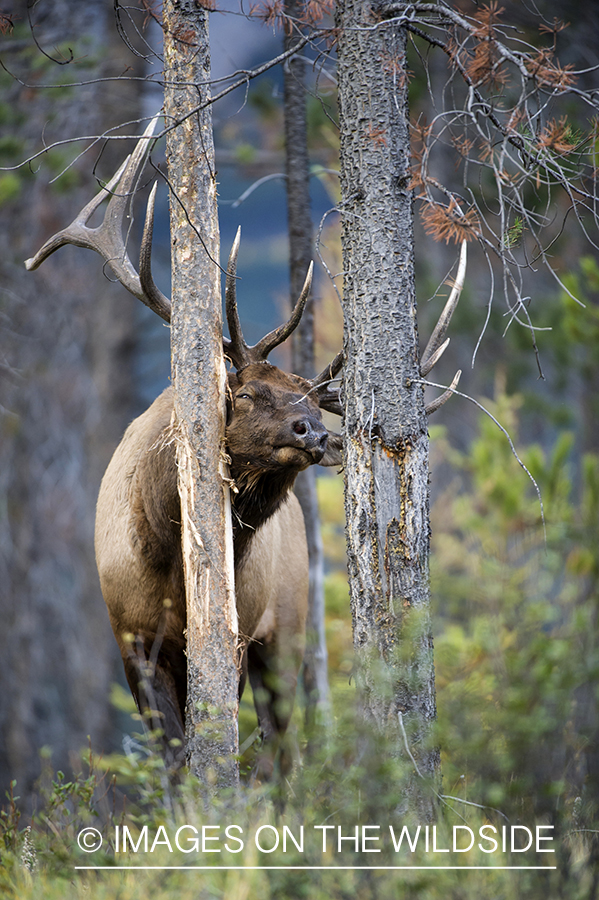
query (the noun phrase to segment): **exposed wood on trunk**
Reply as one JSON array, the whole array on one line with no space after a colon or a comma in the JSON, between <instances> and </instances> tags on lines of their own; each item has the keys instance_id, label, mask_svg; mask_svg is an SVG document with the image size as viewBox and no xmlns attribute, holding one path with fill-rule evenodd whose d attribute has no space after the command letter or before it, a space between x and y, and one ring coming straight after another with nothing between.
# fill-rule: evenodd
<instances>
[{"instance_id":1,"label":"exposed wood on trunk","mask_svg":"<svg viewBox=\"0 0 599 900\"><path fill-rule=\"evenodd\" d=\"M342 174L342 222L346 367L344 371L347 535L351 599L358 684L365 715L395 736L398 754L409 760L401 727L403 721L412 753L422 774L435 775L439 754L431 745L430 733L435 714L434 669L429 603L428 437L419 367L414 280L412 194L409 184L409 151L405 31L372 16L370 5L362 0L342 0L337 10ZM425 820L433 815L432 793L414 773L409 804Z\"/></svg>"},{"instance_id":2,"label":"exposed wood on trunk","mask_svg":"<svg viewBox=\"0 0 599 900\"><path fill-rule=\"evenodd\" d=\"M168 174L171 183L172 299L172 377L175 390L175 409L187 606L188 707L186 729L187 759L191 771L215 785L232 784L238 780L238 766L233 756L238 750L237 708L238 704L237 623L233 585L233 558L228 491L224 477L225 368L223 359L219 259L219 241L211 113L209 108L185 120L168 134L167 147ZM207 12L191 0L169 0L164 4L166 89L165 110L167 125L180 121L208 90L203 86L210 77ZM203 240L189 224L188 217Z\"/></svg>"},{"instance_id":3,"label":"exposed wood on trunk","mask_svg":"<svg viewBox=\"0 0 599 900\"><path fill-rule=\"evenodd\" d=\"M295 303L300 293L313 251L307 136L305 61L296 55L284 65L284 106L287 198L290 264L291 305ZM295 492L300 502L305 521L309 555L309 605L303 675L307 722L312 722L317 705L326 708L328 697L327 653L324 624L324 560L316 488L316 472L311 468L299 474L295 486ZM312 378L314 373L314 301L310 296L299 326L294 335L292 371L306 378ZM285 13L294 19L298 18L302 8L298 0L286 0ZM285 34L285 50L291 49L301 36L294 30Z\"/></svg>"}]
</instances>

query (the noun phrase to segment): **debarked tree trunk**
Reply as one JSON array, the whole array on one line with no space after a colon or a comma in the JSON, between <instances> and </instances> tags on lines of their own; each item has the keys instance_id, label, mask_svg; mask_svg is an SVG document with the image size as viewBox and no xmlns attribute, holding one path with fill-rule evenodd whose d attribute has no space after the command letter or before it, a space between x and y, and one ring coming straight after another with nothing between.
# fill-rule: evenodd
<instances>
[{"instance_id":1,"label":"debarked tree trunk","mask_svg":"<svg viewBox=\"0 0 599 900\"><path fill-rule=\"evenodd\" d=\"M187 640L188 696L186 730L187 761L191 771L212 786L234 785L238 779L238 724L238 634L234 593L233 552L224 444L226 373L222 349L222 322L219 260L219 238L211 110L209 106L190 115L208 97L210 70L207 12L192 0L167 0L164 7L165 101L166 127L172 127L167 139L167 159L170 196L172 260L172 377L175 393L175 427L182 513L182 536L187 602Z\"/></svg>"}]
</instances>

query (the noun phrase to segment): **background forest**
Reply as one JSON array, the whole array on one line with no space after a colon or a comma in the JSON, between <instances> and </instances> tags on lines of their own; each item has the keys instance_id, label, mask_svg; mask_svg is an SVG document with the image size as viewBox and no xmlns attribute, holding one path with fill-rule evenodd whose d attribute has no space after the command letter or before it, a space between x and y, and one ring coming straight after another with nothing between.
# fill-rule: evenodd
<instances>
[{"instance_id":1,"label":"background forest","mask_svg":"<svg viewBox=\"0 0 599 900\"><path fill-rule=\"evenodd\" d=\"M86 155L72 137L103 134L124 122L137 123L160 108L159 65L153 54L161 36L149 3L132 12L107 0L49 0L35 4L7 0L0 11L0 227L3 251L0 261L0 782L0 895L10 897L169 897L369 897L442 896L597 897L599 888L599 263L597 234L565 225L551 245L551 262L564 287L540 263L523 274L538 352L527 329L506 318L499 287L492 293L487 262L472 242L465 287L436 380L446 385L461 367L460 390L482 404L506 430L539 491L520 465L503 430L467 398L455 397L431 419L432 584L438 719L443 777L438 829L445 837L454 824L550 824L557 830L556 872L279 872L74 872L91 860L77 849L77 831L91 822L107 836L115 825L239 822L249 830L264 822L332 822L345 826L396 821L405 762L361 755L352 679L352 640L345 563L342 478L326 473L317 479L326 559L326 620L331 701L314 728L305 728L301 697L294 716L299 761L283 802L273 789L250 785L255 718L246 695L239 714L246 780L241 798L223 796L204 806L196 783L170 788L132 707L102 599L93 560L93 514L100 477L125 427L169 382L169 334L160 322L107 277L99 260L75 248L63 248L32 275L22 266L50 234L67 224L130 150L131 142L98 142ZM282 73L274 68L214 108L223 258L241 224L239 305L249 343L281 320L288 304L288 246L283 168ZM308 114L314 226L320 255L333 274L342 270L338 217L338 145L333 65L319 60L309 70ZM577 70L580 87L598 86L599 13L593 0L528 3L506 1L501 15L533 44L556 41L560 64ZM210 19L214 78L255 66L282 51L282 31L228 1ZM439 314L458 250L453 242L435 241L417 217L416 256L420 332L424 342ZM410 47L410 107L414 123L429 122L450 90L445 58L414 38ZM342 312L324 266L317 267L316 335L318 362L327 362L341 345ZM168 291L169 242L166 188L162 185L154 251L156 281ZM460 155L449 144L433 161L440 182L460 186L465 173ZM589 130L590 110L570 98L562 110L573 133ZM156 852L148 865L185 865L189 859ZM309 859L288 853L285 864L323 864L318 853ZM257 852L243 864L259 866L281 861ZM372 864L365 854L346 855L345 865ZM455 0L453 7L472 14L471 0ZM92 863L107 864L114 859L107 848ZM44 146L67 141L21 166ZM569 24L552 36L554 17ZM463 853L463 865L478 864L473 854ZM388 866L415 862L384 857ZM291 366L283 347L277 364Z\"/></svg>"}]
</instances>

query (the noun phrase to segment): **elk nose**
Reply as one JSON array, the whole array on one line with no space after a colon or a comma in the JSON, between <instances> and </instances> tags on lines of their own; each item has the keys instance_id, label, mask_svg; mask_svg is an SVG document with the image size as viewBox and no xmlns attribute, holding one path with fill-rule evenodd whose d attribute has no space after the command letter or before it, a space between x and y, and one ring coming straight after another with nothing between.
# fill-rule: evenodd
<instances>
[{"instance_id":1,"label":"elk nose","mask_svg":"<svg viewBox=\"0 0 599 900\"><path fill-rule=\"evenodd\" d=\"M320 461L324 455L327 447L328 432L322 422L315 418L309 417L305 417L292 422L292 429L294 433L300 439L299 444L304 449L310 452L316 462Z\"/></svg>"}]
</instances>

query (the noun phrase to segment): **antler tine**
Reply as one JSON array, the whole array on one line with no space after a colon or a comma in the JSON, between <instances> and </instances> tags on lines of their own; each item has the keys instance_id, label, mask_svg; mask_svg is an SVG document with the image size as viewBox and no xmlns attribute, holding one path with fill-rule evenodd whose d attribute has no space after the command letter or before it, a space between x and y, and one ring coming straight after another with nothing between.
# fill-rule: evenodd
<instances>
[{"instance_id":1,"label":"antler tine","mask_svg":"<svg viewBox=\"0 0 599 900\"><path fill-rule=\"evenodd\" d=\"M444 341L445 334L460 297L464 285L467 260L467 242L463 240L461 248L457 275L453 289L429 340L422 356L420 369L423 377L428 374L439 359L449 343L449 339Z\"/></svg>"},{"instance_id":2,"label":"antler tine","mask_svg":"<svg viewBox=\"0 0 599 900\"><path fill-rule=\"evenodd\" d=\"M25 260L25 266L28 271L32 271L38 268L45 259L61 246L72 244L89 249L97 249L91 243L90 233L96 229L86 228L86 223L98 207L112 192L118 183L131 157L128 156L110 180L99 192L79 213L70 225L49 238L33 257Z\"/></svg>"},{"instance_id":3,"label":"antler tine","mask_svg":"<svg viewBox=\"0 0 599 900\"><path fill-rule=\"evenodd\" d=\"M430 415L436 411L450 399L458 385L462 372L458 370L451 383L450 387L441 394L440 396L430 403L425 406L425 414Z\"/></svg>"},{"instance_id":4,"label":"antler tine","mask_svg":"<svg viewBox=\"0 0 599 900\"><path fill-rule=\"evenodd\" d=\"M339 389L329 390L325 389L320 393L318 395L320 408L337 415L342 416L343 414L343 410L339 394Z\"/></svg>"},{"instance_id":5,"label":"antler tine","mask_svg":"<svg viewBox=\"0 0 599 900\"><path fill-rule=\"evenodd\" d=\"M265 336L255 345L249 349L253 361L257 362L265 360L271 351L286 340L296 328L299 323L305 307L311 288L313 269L313 261L309 266L307 275L299 298L289 320L285 323Z\"/></svg>"},{"instance_id":6,"label":"antler tine","mask_svg":"<svg viewBox=\"0 0 599 900\"><path fill-rule=\"evenodd\" d=\"M339 351L332 361L326 366L320 374L310 381L310 382L313 387L320 388L324 382L328 382L334 379L342 368L344 360L344 356L343 351Z\"/></svg>"},{"instance_id":7,"label":"antler tine","mask_svg":"<svg viewBox=\"0 0 599 900\"><path fill-rule=\"evenodd\" d=\"M149 123L132 154L127 158L110 181L80 212L70 225L50 238L34 257L25 261L26 269L32 270L38 267L49 255L66 243L94 250L102 256L124 287L141 300L154 308L145 295L139 277L130 261L122 234L122 225L134 183L145 162L150 144L159 116L157 115ZM86 225L93 213L108 195L110 198L102 224L94 229Z\"/></svg>"},{"instance_id":8,"label":"antler tine","mask_svg":"<svg viewBox=\"0 0 599 900\"><path fill-rule=\"evenodd\" d=\"M230 358L237 369L239 369L253 361L250 355L248 346L244 340L238 313L236 295L236 276L237 260L240 243L241 227L239 227L236 234L230 253L228 261L225 288L226 316L231 338L230 342L223 338L223 344L226 355Z\"/></svg>"},{"instance_id":9,"label":"antler tine","mask_svg":"<svg viewBox=\"0 0 599 900\"><path fill-rule=\"evenodd\" d=\"M236 297L236 270L241 231L239 227L228 260L225 288L226 314L231 340L223 339L224 352L232 361L236 368L240 369L249 364L265 361L272 350L288 338L300 322L311 288L313 265L311 261L301 293L289 320L265 336L255 346L248 346L244 339L238 313Z\"/></svg>"},{"instance_id":10,"label":"antler tine","mask_svg":"<svg viewBox=\"0 0 599 900\"><path fill-rule=\"evenodd\" d=\"M450 342L450 338L446 338L444 342L435 350L435 352L429 355L425 365L421 362L421 373L424 377L432 370L445 351Z\"/></svg>"},{"instance_id":11,"label":"antler tine","mask_svg":"<svg viewBox=\"0 0 599 900\"><path fill-rule=\"evenodd\" d=\"M321 408L338 415L342 415L342 410L339 393L339 388L331 388L330 383L337 375L343 366L344 358L343 351L340 351L318 376L317 376L309 382L315 390L319 400L319 404Z\"/></svg>"},{"instance_id":12,"label":"antler tine","mask_svg":"<svg viewBox=\"0 0 599 900\"><path fill-rule=\"evenodd\" d=\"M139 279L144 296L143 301L155 312L169 324L171 320L171 304L167 297L158 289L153 279L151 268L151 253L153 230L155 200L158 183L154 182L148 201L140 251Z\"/></svg>"}]
</instances>

